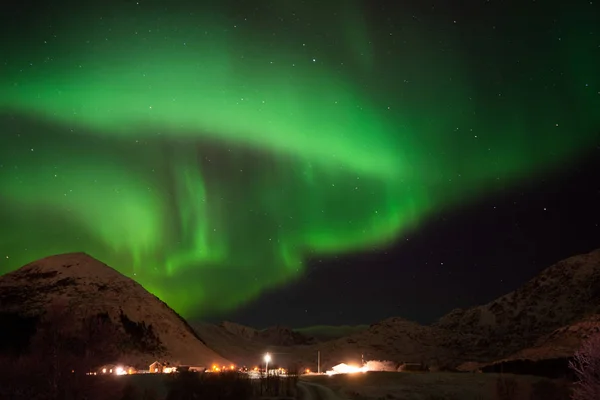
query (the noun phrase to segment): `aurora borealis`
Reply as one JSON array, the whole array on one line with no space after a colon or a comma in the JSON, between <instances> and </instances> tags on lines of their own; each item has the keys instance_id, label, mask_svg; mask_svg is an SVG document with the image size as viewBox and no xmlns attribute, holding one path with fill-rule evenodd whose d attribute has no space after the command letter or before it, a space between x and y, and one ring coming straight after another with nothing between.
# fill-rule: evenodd
<instances>
[{"instance_id":1,"label":"aurora borealis","mask_svg":"<svg viewBox=\"0 0 600 400\"><path fill-rule=\"evenodd\" d=\"M14 40L1 44L0 62L0 272L6 272L38 258L64 252L85 251L136 280L185 316L230 310L260 295L263 291L301 278L305 262L314 256L370 250L388 245L432 216L536 175L552 173L595 146L600 126L600 35L588 2L557 7L530 4L519 9L521 17L506 18L505 6L478 2L478 17L452 16L451 6L404 5L390 10L354 1L303 2L283 1L245 2L228 0L206 5L176 1L117 2L106 6L56 5L2 26L4 38L10 33Z\"/></svg>"}]
</instances>

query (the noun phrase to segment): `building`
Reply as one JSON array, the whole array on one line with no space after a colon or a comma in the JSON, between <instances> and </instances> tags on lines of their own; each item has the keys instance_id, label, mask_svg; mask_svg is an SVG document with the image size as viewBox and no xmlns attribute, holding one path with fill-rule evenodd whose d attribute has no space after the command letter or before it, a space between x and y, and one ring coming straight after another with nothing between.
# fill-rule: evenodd
<instances>
[{"instance_id":1,"label":"building","mask_svg":"<svg viewBox=\"0 0 600 400\"><path fill-rule=\"evenodd\" d=\"M107 364L100 367L97 372L99 374L114 374L116 370L117 366L114 364Z\"/></svg>"},{"instance_id":2,"label":"building","mask_svg":"<svg viewBox=\"0 0 600 400\"><path fill-rule=\"evenodd\" d=\"M165 363L160 362L158 361L153 362L155 363L150 364L149 368L149 372L152 373L162 373L165 367Z\"/></svg>"},{"instance_id":3,"label":"building","mask_svg":"<svg viewBox=\"0 0 600 400\"><path fill-rule=\"evenodd\" d=\"M206 371L206 367L198 366L181 365L177 367L177 371L180 372L197 372L202 373Z\"/></svg>"},{"instance_id":4,"label":"building","mask_svg":"<svg viewBox=\"0 0 600 400\"><path fill-rule=\"evenodd\" d=\"M149 369L149 373L171 373L176 372L177 368L168 362L155 361L154 363L150 364Z\"/></svg>"},{"instance_id":5,"label":"building","mask_svg":"<svg viewBox=\"0 0 600 400\"><path fill-rule=\"evenodd\" d=\"M95 374L112 374L119 375L134 374L138 372L135 368L128 366L113 364L107 364L100 367Z\"/></svg>"}]
</instances>

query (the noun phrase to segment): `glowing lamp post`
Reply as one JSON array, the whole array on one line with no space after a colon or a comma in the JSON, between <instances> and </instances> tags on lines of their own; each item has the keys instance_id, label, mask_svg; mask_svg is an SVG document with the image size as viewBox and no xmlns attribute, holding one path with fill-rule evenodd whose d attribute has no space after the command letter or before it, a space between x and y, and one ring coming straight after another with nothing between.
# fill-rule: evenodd
<instances>
[{"instance_id":1,"label":"glowing lamp post","mask_svg":"<svg viewBox=\"0 0 600 400\"><path fill-rule=\"evenodd\" d=\"M264 356L264 360L266 364L266 374L268 377L268 365L271 360L271 357L269 353L268 353Z\"/></svg>"}]
</instances>

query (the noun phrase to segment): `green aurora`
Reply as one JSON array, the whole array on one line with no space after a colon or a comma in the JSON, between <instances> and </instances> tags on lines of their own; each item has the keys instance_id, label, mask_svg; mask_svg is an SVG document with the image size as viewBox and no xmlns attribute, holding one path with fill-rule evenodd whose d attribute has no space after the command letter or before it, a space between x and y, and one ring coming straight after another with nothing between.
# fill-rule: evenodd
<instances>
[{"instance_id":1,"label":"green aurora","mask_svg":"<svg viewBox=\"0 0 600 400\"><path fill-rule=\"evenodd\" d=\"M594 147L600 125L600 59L597 38L588 34L593 24L583 5L554 12L561 15L559 34L543 39L526 33L532 26L541 31L551 23L536 19L537 9L499 29L473 24L467 28L436 15L415 19L410 14L382 23L361 8L361 2L337 1L296 4L286 0L232 12L232 0L191 12L183 2L173 2L166 11L160 2L128 3L103 10L71 8L68 20L52 14L36 22L36 32L3 46L0 61L0 273L44 256L83 250L132 277L186 317L226 312L257 297L264 291L301 278L304 264L309 258L385 247L432 216L539 174L551 172Z\"/></svg>"}]
</instances>

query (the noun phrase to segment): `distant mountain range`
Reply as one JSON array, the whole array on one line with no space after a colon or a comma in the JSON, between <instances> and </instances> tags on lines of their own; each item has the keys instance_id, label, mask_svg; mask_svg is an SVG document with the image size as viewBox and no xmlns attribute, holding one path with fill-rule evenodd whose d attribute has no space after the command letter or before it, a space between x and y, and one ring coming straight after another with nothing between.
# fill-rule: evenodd
<instances>
[{"instance_id":1,"label":"distant mountain range","mask_svg":"<svg viewBox=\"0 0 600 400\"><path fill-rule=\"evenodd\" d=\"M297 329L294 330L297 332L312 337L319 341L325 341L332 340L351 335L365 330L369 328L369 325L343 325L339 326L329 325L317 325L319 326L314 326Z\"/></svg>"},{"instance_id":2,"label":"distant mountain range","mask_svg":"<svg viewBox=\"0 0 600 400\"><path fill-rule=\"evenodd\" d=\"M586 337L600 330L600 249L561 261L545 270L520 288L487 304L464 310L454 310L427 327L401 318L390 318L369 326L331 328L327 327L299 330L278 326L260 330L229 322L219 324L197 323L193 328L165 304L132 280L87 255L79 253L54 256L33 263L0 277L0 321L3 326L17 327L21 335L0 334L0 352L23 344L22 337L39 335L34 326L59 300L68 305L69 313L81 321L91 316L106 315L117 330L114 340L122 351L122 356L142 366L157 359L173 362L208 366L214 364L259 365L266 351L273 353L273 365L295 364L300 368L316 369L319 351L323 370L342 362L359 363L361 359L422 363L434 368L472 370L499 363L564 359L572 355Z\"/></svg>"},{"instance_id":3,"label":"distant mountain range","mask_svg":"<svg viewBox=\"0 0 600 400\"><path fill-rule=\"evenodd\" d=\"M485 340L484 346L488 349L482 353L488 356L504 356L535 344L539 338L565 326L576 324L600 311L600 249L587 254L575 256L559 262L543 271L537 276L518 289L484 305L465 310L455 310L440 319L434 326L458 332L478 335Z\"/></svg>"},{"instance_id":4,"label":"distant mountain range","mask_svg":"<svg viewBox=\"0 0 600 400\"><path fill-rule=\"evenodd\" d=\"M268 337L288 336L286 340L271 341L257 338L257 331L239 325L225 324L207 329L207 325L196 327L199 334L209 345L224 355L243 363L259 359L260 348L263 352L267 345L281 353L282 362L297 362L303 367L316 368L317 351L321 351L321 362L325 368L343 362L359 362L363 359L382 359L403 362L425 363L434 368L450 368L469 369L478 368L496 362L524 359L533 360L564 358L572 355L586 337L600 329L600 249L564 260L548 268L520 288L487 304L464 310L453 310L428 327L400 318L390 318L365 328L361 327L347 336L320 341L313 336L300 339L287 329L270 328ZM252 349L242 355L232 353L236 343L236 337L244 338L246 349ZM221 340L225 336L229 337L228 342ZM283 348L281 344L295 344Z\"/></svg>"}]
</instances>

